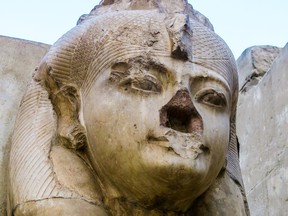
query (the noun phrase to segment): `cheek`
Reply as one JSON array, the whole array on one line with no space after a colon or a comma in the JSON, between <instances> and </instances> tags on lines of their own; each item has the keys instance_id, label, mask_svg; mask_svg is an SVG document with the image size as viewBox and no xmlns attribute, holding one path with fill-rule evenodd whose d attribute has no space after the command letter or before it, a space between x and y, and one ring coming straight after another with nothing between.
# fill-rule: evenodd
<instances>
[{"instance_id":1,"label":"cheek","mask_svg":"<svg viewBox=\"0 0 288 216\"><path fill-rule=\"evenodd\" d=\"M139 134L136 133L137 124L136 121L137 117L132 111L133 104L122 98L119 99L118 93L101 92L101 94L97 94L97 101L87 100L84 109L84 118L86 126L88 139L89 151L96 170L99 170L103 173L116 173L120 163L121 164L126 163L127 159L133 156L131 153L133 148L137 148L137 143L131 141L139 138ZM133 147L132 143L136 143ZM134 155L137 152L133 151Z\"/></svg>"},{"instance_id":2,"label":"cheek","mask_svg":"<svg viewBox=\"0 0 288 216\"><path fill-rule=\"evenodd\" d=\"M85 104L84 117L86 126L89 131L89 137L92 132L94 142L102 142L103 138L107 144L107 137L110 137L109 141L112 143L119 144L127 143L127 139L131 143L144 140L149 135L149 131L153 131L155 127L159 127L160 123L159 118L159 107L161 107L161 100L155 97L143 98L136 95L128 95L114 91L107 90L102 92L96 92L97 100L85 100L88 102Z\"/></svg>"},{"instance_id":3,"label":"cheek","mask_svg":"<svg viewBox=\"0 0 288 216\"><path fill-rule=\"evenodd\" d=\"M225 159L228 147L230 134L230 119L229 114L224 112L222 113L217 112L219 113L208 113L204 115L202 115L203 121L204 130L203 131L203 136L205 144L210 149L210 153L213 161L221 163L225 161Z\"/></svg>"}]
</instances>

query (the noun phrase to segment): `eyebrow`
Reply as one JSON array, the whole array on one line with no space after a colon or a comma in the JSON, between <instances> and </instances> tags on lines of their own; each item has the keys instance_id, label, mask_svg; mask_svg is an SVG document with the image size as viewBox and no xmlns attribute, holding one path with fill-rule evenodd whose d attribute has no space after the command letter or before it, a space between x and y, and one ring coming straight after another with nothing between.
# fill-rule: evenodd
<instances>
[{"instance_id":1,"label":"eyebrow","mask_svg":"<svg viewBox=\"0 0 288 216\"><path fill-rule=\"evenodd\" d=\"M215 72L213 72L210 70L204 72L202 71L195 71L190 77L193 79L206 79L214 81L222 85L227 91L231 92L231 90L230 86L229 86L227 81L220 75Z\"/></svg>"},{"instance_id":2,"label":"eyebrow","mask_svg":"<svg viewBox=\"0 0 288 216\"><path fill-rule=\"evenodd\" d=\"M130 64L131 62L139 60L139 57L141 57L145 60L140 59L139 63L148 66L149 68L153 68L158 69L157 72L160 73L165 73L165 74L169 73L169 69L165 64L161 63L158 59L153 56L148 57L148 58L144 56L139 56L135 57L129 58L127 63Z\"/></svg>"}]
</instances>

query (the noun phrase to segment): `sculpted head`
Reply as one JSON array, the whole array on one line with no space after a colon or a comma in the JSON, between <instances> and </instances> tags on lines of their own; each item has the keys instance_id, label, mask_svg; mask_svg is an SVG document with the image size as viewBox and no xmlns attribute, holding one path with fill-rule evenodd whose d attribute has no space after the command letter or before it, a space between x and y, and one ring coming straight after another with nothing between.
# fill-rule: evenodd
<instances>
[{"instance_id":1,"label":"sculpted head","mask_svg":"<svg viewBox=\"0 0 288 216\"><path fill-rule=\"evenodd\" d=\"M238 91L237 74L234 58L226 44L214 32L208 20L184 1L173 2L173 6L167 1L158 1L104 1L87 16L82 19L78 26L57 41L42 63L34 79L46 86L58 119L57 142L79 151L87 152L91 164L96 173L104 197L110 200L120 198L150 208L156 205L161 209L180 211L187 211L195 199L205 192L215 181L221 170L234 165L233 154L237 154L234 129L236 104ZM237 170L230 175L237 180ZM68 63L70 68L63 69Z\"/></svg>"},{"instance_id":2,"label":"sculpted head","mask_svg":"<svg viewBox=\"0 0 288 216\"><path fill-rule=\"evenodd\" d=\"M167 197L167 201L163 201L163 208L186 208L214 182L220 171L224 166L230 138L230 124L234 113L237 84L236 70L233 58L228 47L213 31L197 18L184 13L161 13L157 10L147 9L145 10L126 10L96 15L90 17L79 25L79 29L86 27L85 36L80 39L72 63L72 70L69 80L59 82L63 87L68 84L75 87L78 96L73 95L70 88L66 97L71 101L70 94L78 100L72 107L77 104L75 111L80 117L80 124L86 128L87 148L92 165L96 172L107 196L112 197L125 197L133 201L153 205L158 197ZM49 73L53 80L58 80L57 71L52 67ZM66 126L76 122L67 117L64 124L64 131L72 126ZM59 105L64 100L55 100L56 107L59 107L59 113L67 111ZM90 55L90 62L82 62L85 55ZM60 134L64 134L60 125Z\"/></svg>"}]
</instances>

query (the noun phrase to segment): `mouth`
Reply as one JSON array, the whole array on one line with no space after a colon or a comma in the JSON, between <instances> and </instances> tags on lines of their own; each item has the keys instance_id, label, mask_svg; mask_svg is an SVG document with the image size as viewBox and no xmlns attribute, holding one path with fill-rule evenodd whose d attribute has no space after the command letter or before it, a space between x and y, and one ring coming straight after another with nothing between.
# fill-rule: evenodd
<instances>
[{"instance_id":1,"label":"mouth","mask_svg":"<svg viewBox=\"0 0 288 216\"><path fill-rule=\"evenodd\" d=\"M160 146L169 148L168 147L170 146L169 141L165 136L160 136L158 137L150 136L151 135L147 136L148 143L153 144L159 145Z\"/></svg>"},{"instance_id":2,"label":"mouth","mask_svg":"<svg viewBox=\"0 0 288 216\"><path fill-rule=\"evenodd\" d=\"M169 130L165 132L163 136L148 135L147 138L148 144L159 146L167 149L167 151L172 151L177 155L183 158L191 159L195 159L201 154L208 154L210 153L210 149L206 146L203 143L202 136L197 133L189 133L189 134L176 131L172 129L169 129Z\"/></svg>"}]
</instances>

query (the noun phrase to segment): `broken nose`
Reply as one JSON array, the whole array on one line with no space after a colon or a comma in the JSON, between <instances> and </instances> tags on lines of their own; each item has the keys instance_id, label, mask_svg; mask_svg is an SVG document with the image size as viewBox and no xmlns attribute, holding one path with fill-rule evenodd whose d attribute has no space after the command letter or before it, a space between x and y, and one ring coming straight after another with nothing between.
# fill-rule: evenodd
<instances>
[{"instance_id":1,"label":"broken nose","mask_svg":"<svg viewBox=\"0 0 288 216\"><path fill-rule=\"evenodd\" d=\"M177 131L185 133L189 133L196 132L202 134L203 130L203 123L202 118L198 112L193 104L190 96L188 90L179 90L166 105L163 106L160 111L160 125L173 129Z\"/></svg>"}]
</instances>

